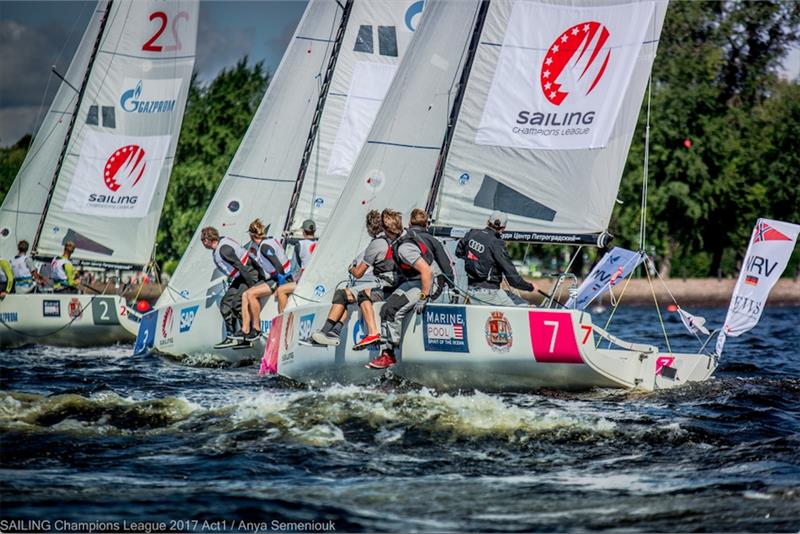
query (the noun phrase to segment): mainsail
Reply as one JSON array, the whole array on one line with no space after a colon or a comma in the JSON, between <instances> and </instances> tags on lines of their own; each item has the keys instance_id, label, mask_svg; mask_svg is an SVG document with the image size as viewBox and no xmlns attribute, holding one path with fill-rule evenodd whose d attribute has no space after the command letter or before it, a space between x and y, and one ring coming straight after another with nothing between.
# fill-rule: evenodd
<instances>
[{"instance_id":1,"label":"mainsail","mask_svg":"<svg viewBox=\"0 0 800 534\"><path fill-rule=\"evenodd\" d=\"M222 280L199 241L199 230L209 225L236 239L245 239L248 224L258 216L268 225L273 235L280 235L284 227L291 229L295 219L314 218L321 230L339 196L347 174L342 175L357 155L400 60L408 45L416 19L413 12L418 1L380 1L352 0L343 4L322 0L312 0L308 5L247 133L186 251L168 287L159 300L159 306L203 297L214 292Z\"/></svg>"},{"instance_id":2,"label":"mainsail","mask_svg":"<svg viewBox=\"0 0 800 534\"><path fill-rule=\"evenodd\" d=\"M20 169L0 208L0 258L11 258L17 253L17 244L21 239L33 243L48 196L60 153L65 142L78 99L78 93L75 88L80 87L87 71L100 28L107 11L107 1L102 1L97 5L66 73L47 112L39 128Z\"/></svg>"},{"instance_id":3,"label":"mainsail","mask_svg":"<svg viewBox=\"0 0 800 534\"><path fill-rule=\"evenodd\" d=\"M90 53L91 61L84 61L86 35L71 67L89 69L75 87L81 87L76 99L56 99L55 105L74 108L57 111L74 113L68 131L62 133L63 157L52 166L52 152L62 149L46 139L42 141L40 151L35 143L32 158L42 157L54 178L48 188L40 216L34 225L33 250L38 257L60 254L66 241L73 241L78 246L72 258L114 266L146 264L150 258L170 173L194 63L198 13L198 3L193 0L178 1L114 1L105 6L99 30L92 22L89 31L101 32ZM23 168L17 181L46 178L32 176L29 169ZM37 137L62 132L46 124ZM75 90L61 86L59 93Z\"/></svg>"},{"instance_id":4,"label":"mainsail","mask_svg":"<svg viewBox=\"0 0 800 534\"><path fill-rule=\"evenodd\" d=\"M341 282L343 268L367 242L366 233L360 231L367 210L391 207L407 213L413 207L427 207L434 214L437 225L466 228L484 225L490 212L497 209L508 212L512 239L579 242L587 236L593 240L607 228L665 15L667 2L577 1L565 3L494 0L490 2L433 2L428 5L421 27L342 195L347 201L337 205L327 235L348 235L347 239L323 239L295 294L304 299L319 300ZM572 139L561 144L545 139L529 140L539 134L523 131L521 140L512 142L507 139L524 115L527 127L540 126ZM561 82L552 101L544 91L551 75ZM502 118L504 131L497 135L497 123ZM499 108L502 112L500 119L491 115ZM550 71L548 61L560 67ZM588 86L581 73L592 78Z\"/></svg>"}]
</instances>

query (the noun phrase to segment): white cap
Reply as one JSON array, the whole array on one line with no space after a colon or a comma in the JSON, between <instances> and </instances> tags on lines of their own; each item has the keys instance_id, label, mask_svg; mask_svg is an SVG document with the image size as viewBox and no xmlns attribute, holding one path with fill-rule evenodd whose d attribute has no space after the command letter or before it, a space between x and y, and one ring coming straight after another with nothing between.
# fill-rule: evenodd
<instances>
[{"instance_id":1,"label":"white cap","mask_svg":"<svg viewBox=\"0 0 800 534\"><path fill-rule=\"evenodd\" d=\"M496 210L492 212L487 221L489 225L498 228L502 227L506 227L507 223L507 215L500 211Z\"/></svg>"}]
</instances>

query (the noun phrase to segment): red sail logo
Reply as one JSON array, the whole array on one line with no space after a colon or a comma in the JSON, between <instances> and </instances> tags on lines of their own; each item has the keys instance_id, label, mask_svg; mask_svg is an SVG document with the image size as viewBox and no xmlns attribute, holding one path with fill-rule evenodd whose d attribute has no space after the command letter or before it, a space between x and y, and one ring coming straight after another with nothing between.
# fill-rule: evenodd
<instances>
[{"instance_id":1,"label":"red sail logo","mask_svg":"<svg viewBox=\"0 0 800 534\"><path fill-rule=\"evenodd\" d=\"M595 88L602 77L609 62L610 49L603 49L610 35L606 27L600 23L593 20L572 26L558 36L548 49L541 67L540 78L541 89L549 102L558 107L570 93L588 95Z\"/></svg>"},{"instance_id":2,"label":"red sail logo","mask_svg":"<svg viewBox=\"0 0 800 534\"><path fill-rule=\"evenodd\" d=\"M124 182L133 188L140 180L146 168L146 162L143 160L145 153L144 149L137 145L127 145L115 151L108 159L104 168L104 181L107 188L113 192L118 191Z\"/></svg>"}]
</instances>

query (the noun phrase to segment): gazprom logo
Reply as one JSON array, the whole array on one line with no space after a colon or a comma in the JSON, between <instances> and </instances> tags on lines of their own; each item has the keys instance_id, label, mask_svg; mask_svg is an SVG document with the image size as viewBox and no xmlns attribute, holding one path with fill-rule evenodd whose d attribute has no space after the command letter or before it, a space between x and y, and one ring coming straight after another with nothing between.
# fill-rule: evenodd
<instances>
[{"instance_id":1,"label":"gazprom logo","mask_svg":"<svg viewBox=\"0 0 800 534\"><path fill-rule=\"evenodd\" d=\"M180 316L180 327L179 329L181 333L188 332L191 328L196 315L200 305L195 305L185 308L181 309Z\"/></svg>"},{"instance_id":2,"label":"gazprom logo","mask_svg":"<svg viewBox=\"0 0 800 534\"><path fill-rule=\"evenodd\" d=\"M181 80L149 80L146 87L142 80L138 80L135 87L125 90L120 97L120 106L124 112L150 114L171 112L175 109L177 93L180 87Z\"/></svg>"}]
</instances>

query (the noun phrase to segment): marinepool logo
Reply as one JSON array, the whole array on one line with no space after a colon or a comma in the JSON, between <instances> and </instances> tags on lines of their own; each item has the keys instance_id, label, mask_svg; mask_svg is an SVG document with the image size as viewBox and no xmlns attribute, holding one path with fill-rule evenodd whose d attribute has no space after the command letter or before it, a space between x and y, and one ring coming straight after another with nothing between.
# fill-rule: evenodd
<instances>
[{"instance_id":1,"label":"marinepool logo","mask_svg":"<svg viewBox=\"0 0 800 534\"><path fill-rule=\"evenodd\" d=\"M593 91L602 78L610 59L611 50L602 50L610 35L608 29L601 23L594 21L588 21L574 25L559 35L551 45L541 66L540 81L541 89L549 102L558 106L572 93L587 95Z\"/></svg>"},{"instance_id":2,"label":"marinepool logo","mask_svg":"<svg viewBox=\"0 0 800 534\"><path fill-rule=\"evenodd\" d=\"M176 106L176 98L160 98L167 94L172 93L175 97L180 88L181 80L157 80L147 81L147 86L143 85L143 81L139 79L135 86L123 91L120 98L120 107L126 112L131 113L150 114L172 112ZM127 86L133 80L127 79Z\"/></svg>"},{"instance_id":3,"label":"marinepool logo","mask_svg":"<svg viewBox=\"0 0 800 534\"><path fill-rule=\"evenodd\" d=\"M161 329L162 337L167 338L171 332L173 327L173 310L171 307L167 307L164 312L162 320Z\"/></svg>"},{"instance_id":4,"label":"marinepool logo","mask_svg":"<svg viewBox=\"0 0 800 534\"><path fill-rule=\"evenodd\" d=\"M487 320L485 324L485 334L487 343L492 350L496 352L505 353L509 351L513 344L513 332L510 323L502 312L492 312Z\"/></svg>"},{"instance_id":5,"label":"marinepool logo","mask_svg":"<svg viewBox=\"0 0 800 534\"><path fill-rule=\"evenodd\" d=\"M200 306L198 305L193 306L181 309L180 316L180 321L179 332L182 333L190 331L197 312Z\"/></svg>"},{"instance_id":6,"label":"marinepool logo","mask_svg":"<svg viewBox=\"0 0 800 534\"><path fill-rule=\"evenodd\" d=\"M423 340L425 350L452 352L469 352L468 344L466 311L464 307L458 306L436 306L428 306L423 315Z\"/></svg>"}]
</instances>

